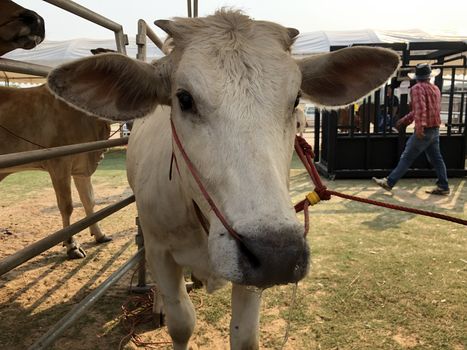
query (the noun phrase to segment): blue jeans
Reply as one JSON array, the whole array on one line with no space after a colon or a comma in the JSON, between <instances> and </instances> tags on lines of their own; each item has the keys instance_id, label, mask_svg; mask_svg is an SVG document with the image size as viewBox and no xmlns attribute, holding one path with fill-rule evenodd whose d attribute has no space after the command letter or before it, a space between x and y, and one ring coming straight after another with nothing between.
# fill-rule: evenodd
<instances>
[{"instance_id":1,"label":"blue jeans","mask_svg":"<svg viewBox=\"0 0 467 350\"><path fill-rule=\"evenodd\" d=\"M410 137L401 156L397 166L389 175L387 178L387 182L389 186L393 187L397 182L407 171L412 164L421 153L425 152L429 161L433 166L436 172L438 180L437 182L437 186L444 190L449 190L446 167L440 151L439 140L439 128L434 128L425 128L424 131L425 135L423 139L418 139L415 133Z\"/></svg>"}]
</instances>

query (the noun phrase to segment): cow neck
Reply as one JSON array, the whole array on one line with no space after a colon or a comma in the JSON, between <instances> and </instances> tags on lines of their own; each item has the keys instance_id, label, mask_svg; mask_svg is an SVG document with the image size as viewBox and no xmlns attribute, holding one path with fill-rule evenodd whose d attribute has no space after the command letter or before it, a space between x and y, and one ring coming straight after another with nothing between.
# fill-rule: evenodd
<instances>
[{"instance_id":1,"label":"cow neck","mask_svg":"<svg viewBox=\"0 0 467 350\"><path fill-rule=\"evenodd\" d=\"M193 178L197 184L203 196L208 203L211 209L215 214L230 235L238 242L240 249L250 261L253 266L259 266L259 261L247 247L241 235L236 232L230 225L225 217L219 209L205 187L197 170L187 154L181 142L172 119L170 119L172 132L172 137ZM170 168L170 180L172 176L172 165L174 160L178 171L180 173L176 156L174 150L172 150L172 156ZM201 221L201 224L205 230L207 229L197 212L198 219ZM202 214L200 210L198 206L199 214Z\"/></svg>"}]
</instances>

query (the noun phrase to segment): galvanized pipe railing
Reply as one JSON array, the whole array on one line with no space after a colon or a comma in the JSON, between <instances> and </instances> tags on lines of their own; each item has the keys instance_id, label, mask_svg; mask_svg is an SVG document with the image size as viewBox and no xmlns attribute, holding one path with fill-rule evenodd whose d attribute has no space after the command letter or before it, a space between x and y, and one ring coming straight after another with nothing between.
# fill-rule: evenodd
<instances>
[{"instance_id":1,"label":"galvanized pipe railing","mask_svg":"<svg viewBox=\"0 0 467 350\"><path fill-rule=\"evenodd\" d=\"M138 32L136 38L136 42L138 49L136 58L142 61L146 61L147 56L146 53L146 40L147 36L162 52L163 50L163 43L157 35L147 24L142 18L138 22ZM166 52L163 53L167 54Z\"/></svg>"},{"instance_id":2,"label":"galvanized pipe railing","mask_svg":"<svg viewBox=\"0 0 467 350\"><path fill-rule=\"evenodd\" d=\"M12 167L38 161L46 160L58 157L93 151L117 146L126 145L128 142L128 137L123 137L123 138L99 141L78 144L56 147L38 150L6 154L4 155L0 155L0 169Z\"/></svg>"},{"instance_id":3,"label":"galvanized pipe railing","mask_svg":"<svg viewBox=\"0 0 467 350\"><path fill-rule=\"evenodd\" d=\"M80 220L75 223L56 232L28 246L5 258L0 261L0 276L49 249L54 246L66 240L84 229L121 209L135 201L135 196L132 195L123 200L108 206L85 218Z\"/></svg>"},{"instance_id":4,"label":"galvanized pipe railing","mask_svg":"<svg viewBox=\"0 0 467 350\"><path fill-rule=\"evenodd\" d=\"M0 70L3 71L18 73L25 74L29 74L46 77L52 68L47 66L34 64L5 58L0 58Z\"/></svg>"},{"instance_id":5,"label":"galvanized pipe railing","mask_svg":"<svg viewBox=\"0 0 467 350\"><path fill-rule=\"evenodd\" d=\"M192 6L192 0L187 0L187 13L188 17L198 17L198 0L193 0L193 7ZM193 8L193 12L192 13L192 8Z\"/></svg>"},{"instance_id":6,"label":"galvanized pipe railing","mask_svg":"<svg viewBox=\"0 0 467 350\"><path fill-rule=\"evenodd\" d=\"M139 263L144 256L144 248L140 250L129 260L110 276L78 304L73 307L67 314L50 329L36 342L28 349L33 350L50 349L50 347L64 332L71 325L89 309L104 293L134 266Z\"/></svg>"},{"instance_id":7,"label":"galvanized pipe railing","mask_svg":"<svg viewBox=\"0 0 467 350\"><path fill-rule=\"evenodd\" d=\"M116 41L117 50L122 53L126 55L126 51L125 47L128 43L128 38L124 33L121 25L109 19L74 2L70 0L44 0L44 1L61 8L67 11L85 19L99 25L104 27L114 32Z\"/></svg>"},{"instance_id":8,"label":"galvanized pipe railing","mask_svg":"<svg viewBox=\"0 0 467 350\"><path fill-rule=\"evenodd\" d=\"M70 0L42 0L94 23L110 30L114 32L117 49L120 53L126 54L126 50L125 46L128 45L128 37L124 34L123 27L119 24ZM0 70L11 72L41 76L47 76L52 69L51 67L13 60L10 59L0 58Z\"/></svg>"}]
</instances>

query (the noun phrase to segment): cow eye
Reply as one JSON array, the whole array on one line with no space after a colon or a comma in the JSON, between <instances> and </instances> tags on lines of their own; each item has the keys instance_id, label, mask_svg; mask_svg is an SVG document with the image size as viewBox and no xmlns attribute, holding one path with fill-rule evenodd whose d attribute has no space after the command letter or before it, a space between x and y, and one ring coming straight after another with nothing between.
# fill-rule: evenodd
<instances>
[{"instance_id":1,"label":"cow eye","mask_svg":"<svg viewBox=\"0 0 467 350\"><path fill-rule=\"evenodd\" d=\"M301 93L298 93L298 94L295 101L294 105L294 109L297 107L300 101Z\"/></svg>"},{"instance_id":2,"label":"cow eye","mask_svg":"<svg viewBox=\"0 0 467 350\"><path fill-rule=\"evenodd\" d=\"M190 93L184 90L181 90L176 93L179 103L180 107L182 111L192 111L192 113L195 109L195 106L194 101Z\"/></svg>"}]
</instances>

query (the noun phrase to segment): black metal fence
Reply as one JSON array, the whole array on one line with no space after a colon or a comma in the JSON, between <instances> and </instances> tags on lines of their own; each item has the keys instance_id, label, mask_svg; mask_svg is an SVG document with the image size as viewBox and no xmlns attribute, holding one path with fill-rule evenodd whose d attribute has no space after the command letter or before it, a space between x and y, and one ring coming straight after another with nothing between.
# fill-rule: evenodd
<instances>
[{"instance_id":1,"label":"black metal fence","mask_svg":"<svg viewBox=\"0 0 467 350\"><path fill-rule=\"evenodd\" d=\"M395 127L397 120L409 112L408 87L412 83L407 76L407 72L415 70L415 63L437 61L431 66L442 71L434 81L442 93L440 139L441 149L450 177L464 177L467 173L465 163L467 144L467 80L466 73L467 67L466 56L461 54L467 52L467 43L437 43L424 43L373 45L392 48L401 54L403 64L397 76L380 89L358 103L338 111L316 110L314 147L316 155L317 166L320 172L329 178L369 178L373 176L385 176L396 166L405 144L413 129L398 131ZM432 177L436 174L423 153L413 164L406 176L410 177ZM342 48L336 46L333 50Z\"/></svg>"}]
</instances>

